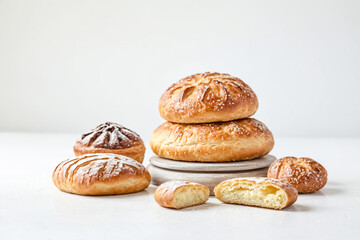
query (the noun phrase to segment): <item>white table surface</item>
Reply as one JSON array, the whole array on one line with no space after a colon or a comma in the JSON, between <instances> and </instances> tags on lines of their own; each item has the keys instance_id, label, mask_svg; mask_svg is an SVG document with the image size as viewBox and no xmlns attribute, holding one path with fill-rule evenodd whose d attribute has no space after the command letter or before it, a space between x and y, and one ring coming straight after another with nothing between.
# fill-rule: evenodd
<instances>
[{"instance_id":1,"label":"white table surface","mask_svg":"<svg viewBox=\"0 0 360 240\"><path fill-rule=\"evenodd\" d=\"M38 134L0 133L1 166L0 171L0 239L133 239L191 239L197 237L204 239L283 239L287 238L298 239L360 239L360 186L359 173L360 161L358 153L360 149L360 139L339 139L277 138L272 154L278 157L290 155L311 157L323 164L328 171L329 179L324 189L314 194L300 195L297 202L292 206L281 211L236 205L223 204L213 197L204 205L181 210L174 210L158 207L153 198L154 186L150 186L147 190L138 193L126 195L97 197L80 196L64 193L55 188L51 179L52 171L58 163L73 156L72 146L78 135L64 134ZM149 147L146 156L152 155Z\"/></svg>"}]
</instances>

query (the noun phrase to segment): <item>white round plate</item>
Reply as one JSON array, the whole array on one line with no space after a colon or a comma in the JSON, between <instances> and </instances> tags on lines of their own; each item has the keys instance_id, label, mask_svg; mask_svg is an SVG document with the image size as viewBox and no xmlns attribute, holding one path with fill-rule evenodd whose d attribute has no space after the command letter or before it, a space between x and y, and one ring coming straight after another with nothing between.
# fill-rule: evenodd
<instances>
[{"instance_id":1,"label":"white round plate","mask_svg":"<svg viewBox=\"0 0 360 240\"><path fill-rule=\"evenodd\" d=\"M150 158L150 163L155 166L161 168L173 170L185 171L202 172L228 172L249 170L258 169L268 167L277 159L272 155L266 155L262 157L250 160L246 160L234 162L215 163L207 162L194 162L180 161L163 158L155 155Z\"/></svg>"},{"instance_id":2,"label":"white round plate","mask_svg":"<svg viewBox=\"0 0 360 240\"><path fill-rule=\"evenodd\" d=\"M266 177L268 168L263 168L254 170L231 172L191 172L170 170L162 168L157 167L151 164L150 163L147 167L151 177L152 184L157 185L157 186L165 182L173 180L180 180L193 182L201 184L209 188L212 196L213 194L213 190L217 184L228 179L236 178L241 177Z\"/></svg>"}]
</instances>

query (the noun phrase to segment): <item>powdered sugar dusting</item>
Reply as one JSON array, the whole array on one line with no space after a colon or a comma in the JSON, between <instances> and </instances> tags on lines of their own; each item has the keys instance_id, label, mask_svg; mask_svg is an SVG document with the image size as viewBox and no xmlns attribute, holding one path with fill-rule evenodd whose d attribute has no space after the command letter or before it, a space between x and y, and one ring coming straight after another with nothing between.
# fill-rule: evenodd
<instances>
[{"instance_id":1,"label":"powdered sugar dusting","mask_svg":"<svg viewBox=\"0 0 360 240\"><path fill-rule=\"evenodd\" d=\"M70 179L76 179L81 183L89 183L94 179L103 181L111 178L117 176L123 172L125 172L128 174L135 175L146 170L144 166L138 162L130 158L121 155L102 153L100 154L90 154L82 155L74 159L65 161L59 165L59 167L54 171L58 171L58 174L67 181L73 181Z\"/></svg>"},{"instance_id":2,"label":"powdered sugar dusting","mask_svg":"<svg viewBox=\"0 0 360 240\"><path fill-rule=\"evenodd\" d=\"M138 134L130 130L119 124L110 122L105 122L107 123L101 124L91 131L82 135L82 136L78 141L83 145L87 147L92 146L98 148L107 148L112 149L125 148L133 146L136 141L140 139Z\"/></svg>"},{"instance_id":3,"label":"powdered sugar dusting","mask_svg":"<svg viewBox=\"0 0 360 240\"><path fill-rule=\"evenodd\" d=\"M265 183L270 183L278 185L282 187L287 187L291 186L290 184L284 181L282 181L278 179L269 178L263 177L241 177L243 178L238 178L230 179L223 182L225 182L237 180L243 181L242 180L255 182L256 184Z\"/></svg>"},{"instance_id":4,"label":"powdered sugar dusting","mask_svg":"<svg viewBox=\"0 0 360 240\"><path fill-rule=\"evenodd\" d=\"M159 186L160 189L160 187L168 190L169 191L174 191L178 188L182 186L184 186L188 185L186 186L193 185L191 186L198 185L197 183L190 182L186 181L174 180L173 181L169 181L164 183Z\"/></svg>"}]
</instances>

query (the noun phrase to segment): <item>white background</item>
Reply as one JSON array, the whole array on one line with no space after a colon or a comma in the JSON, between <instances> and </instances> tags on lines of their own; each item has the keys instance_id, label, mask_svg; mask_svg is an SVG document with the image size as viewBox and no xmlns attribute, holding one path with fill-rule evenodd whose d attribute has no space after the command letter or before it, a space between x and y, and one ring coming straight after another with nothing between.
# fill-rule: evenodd
<instances>
[{"instance_id":1,"label":"white background","mask_svg":"<svg viewBox=\"0 0 360 240\"><path fill-rule=\"evenodd\" d=\"M73 0L0 0L0 239L158 239L190 239L197 235L207 239L286 239L357 239L360 234L360 193L358 171L360 163L356 157L360 143L360 17L360 0L325 0L199 1L143 0L139 1ZM280 157L291 155L311 157L323 164L330 176L325 188L314 194L300 195L295 204L281 211L224 204L212 197L207 204L175 212L158 206L153 199L154 185L136 194L100 197L87 197L59 192L51 182L51 173L58 163L73 156L72 147L77 136L105 121L115 121L137 131L147 144L151 133L162 121L156 107L160 96L170 84L188 75L206 71L219 71L238 76L248 83L258 95L260 107L255 117L264 122L274 133L276 144L271 154ZM148 147L143 165L147 165L151 151Z\"/></svg>"},{"instance_id":2,"label":"white background","mask_svg":"<svg viewBox=\"0 0 360 240\"><path fill-rule=\"evenodd\" d=\"M105 121L115 121L135 130L147 141L153 129L162 122L157 109L157 103L160 96L170 84L190 74L206 71L224 72L241 78L250 85L257 94L260 102L260 107L255 117L264 122L273 132L275 136L290 137L359 137L360 99L358 92L360 84L360 1L343 0L335 1L193 1L93 1L64 1L34 0L30 1L0 0L0 131L53 132L70 132L80 134Z\"/></svg>"}]
</instances>

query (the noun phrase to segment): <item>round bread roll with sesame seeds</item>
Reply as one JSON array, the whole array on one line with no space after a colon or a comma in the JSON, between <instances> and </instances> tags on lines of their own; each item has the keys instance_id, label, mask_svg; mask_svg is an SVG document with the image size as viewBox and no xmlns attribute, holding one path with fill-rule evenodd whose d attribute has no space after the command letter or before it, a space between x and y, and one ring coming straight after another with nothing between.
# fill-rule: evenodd
<instances>
[{"instance_id":1,"label":"round bread roll with sesame seeds","mask_svg":"<svg viewBox=\"0 0 360 240\"><path fill-rule=\"evenodd\" d=\"M250 117L257 111L258 105L258 101L257 97L253 91L248 85L238 78L226 74L205 72L189 76L182 79L170 86L161 97L159 103L159 108L160 114L165 120L178 123L204 123L224 121L228 121Z\"/></svg>"},{"instance_id":2,"label":"round bread roll with sesame seeds","mask_svg":"<svg viewBox=\"0 0 360 240\"><path fill-rule=\"evenodd\" d=\"M159 126L153 133L150 140L150 145L154 153L164 158L186 161L211 162L226 162L252 159L263 156L270 152L273 147L274 143L273 135L270 131L264 124L257 120L252 118L248 118L226 122L196 124L183 124L166 122Z\"/></svg>"},{"instance_id":3,"label":"round bread roll with sesame seeds","mask_svg":"<svg viewBox=\"0 0 360 240\"><path fill-rule=\"evenodd\" d=\"M299 158L293 157L285 157L275 161L275 162L271 164L268 170L268 177L278 179L289 182L291 184L297 189L299 193L310 193L315 192L321 189L326 185L327 181L327 172L325 168L320 164L314 160L310 158L303 157Z\"/></svg>"}]
</instances>

